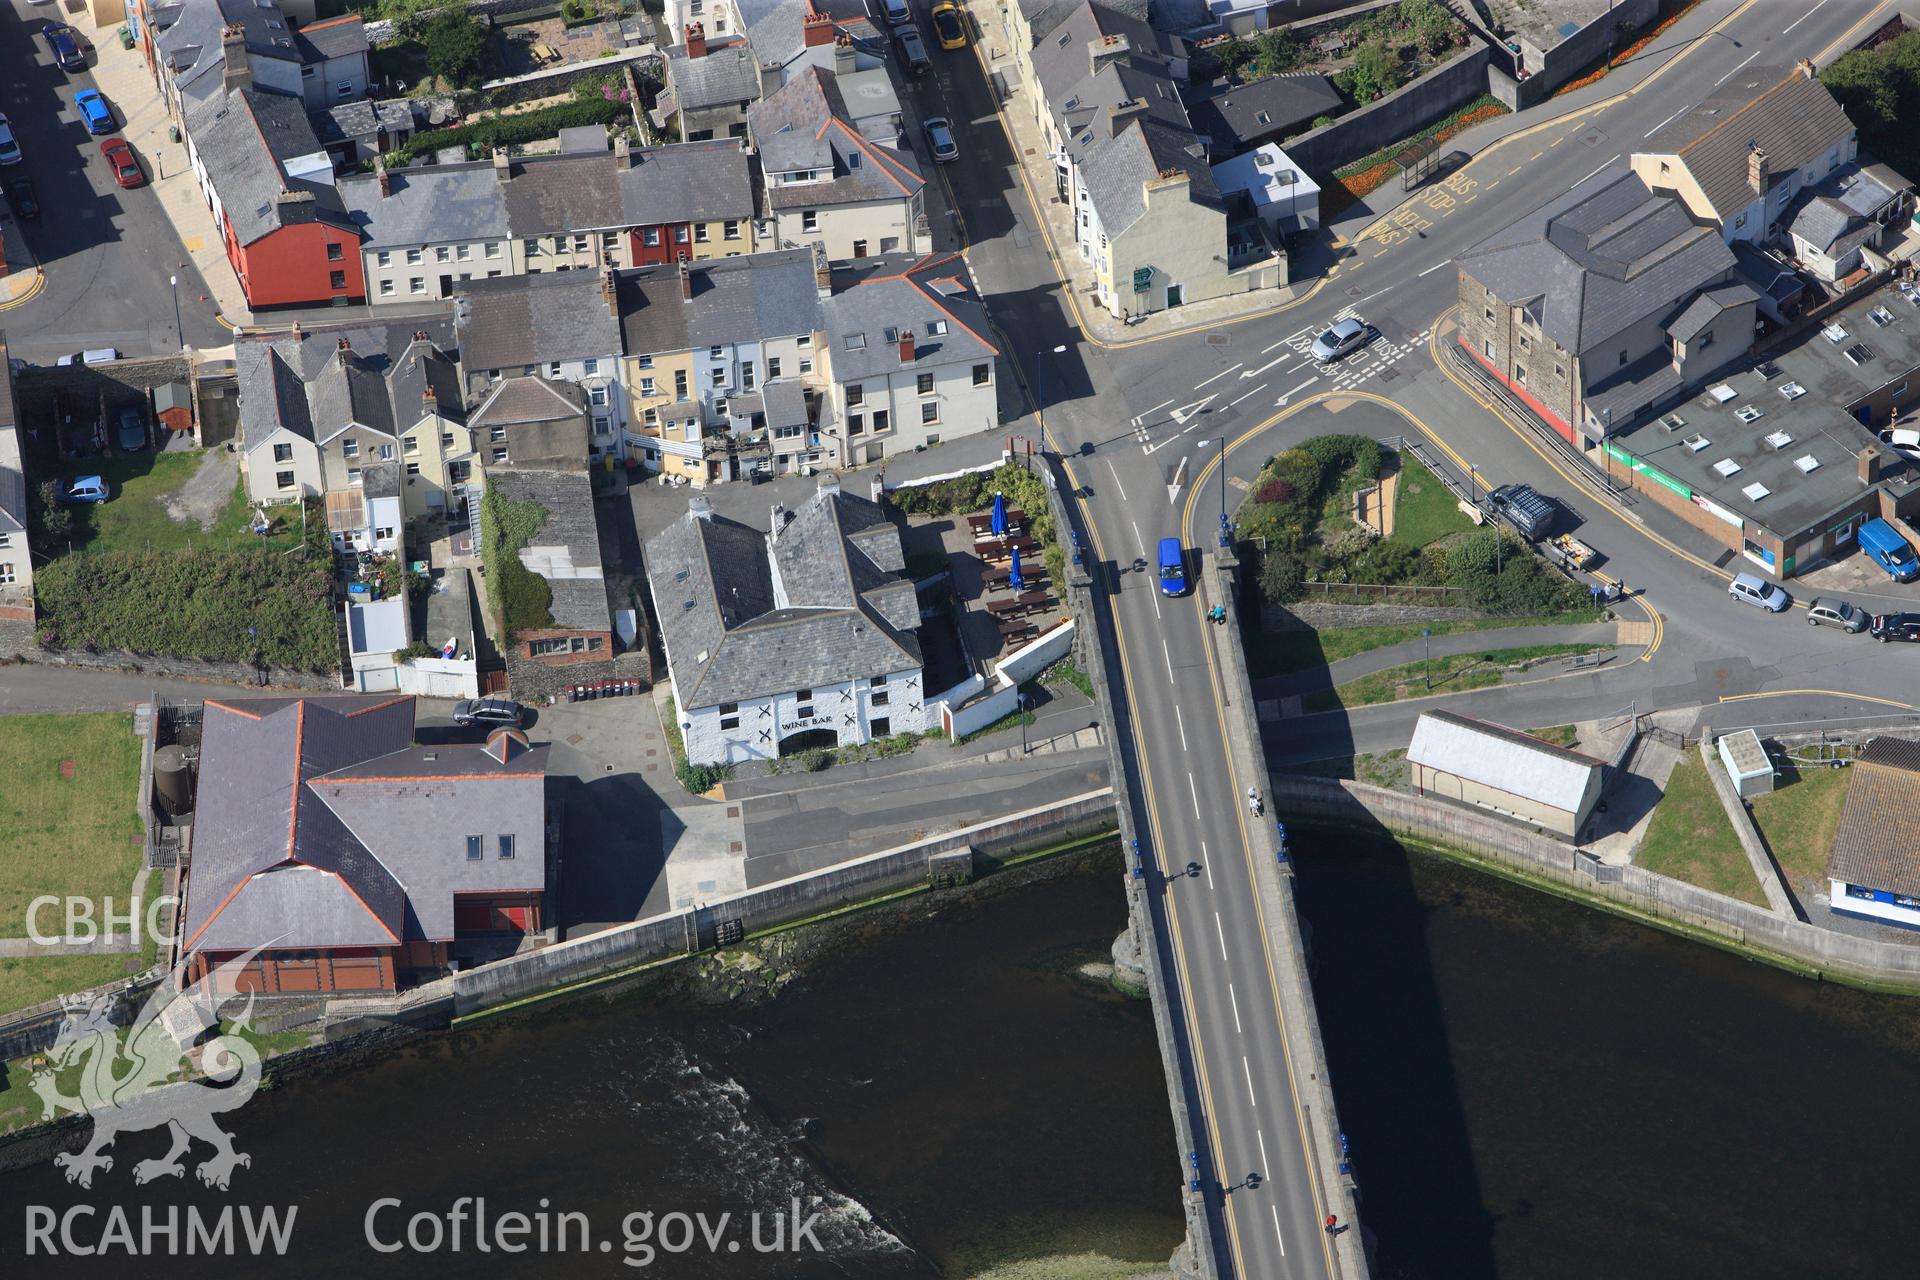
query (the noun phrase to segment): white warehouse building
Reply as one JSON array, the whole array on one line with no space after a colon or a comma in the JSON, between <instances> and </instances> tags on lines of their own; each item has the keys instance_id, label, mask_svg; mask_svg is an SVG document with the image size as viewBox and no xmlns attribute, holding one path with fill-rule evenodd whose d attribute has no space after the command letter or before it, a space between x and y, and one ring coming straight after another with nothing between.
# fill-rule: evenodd
<instances>
[{"instance_id":1,"label":"white warehouse building","mask_svg":"<svg viewBox=\"0 0 1920 1280\"><path fill-rule=\"evenodd\" d=\"M938 721L924 699L919 606L913 582L904 576L904 556L898 531L877 502L844 494L830 479L796 512L775 506L770 534L714 514L706 497L690 498L688 513L647 542L645 559L687 758L696 766L764 759L814 747L859 744L896 733L925 731Z\"/></svg>"}]
</instances>

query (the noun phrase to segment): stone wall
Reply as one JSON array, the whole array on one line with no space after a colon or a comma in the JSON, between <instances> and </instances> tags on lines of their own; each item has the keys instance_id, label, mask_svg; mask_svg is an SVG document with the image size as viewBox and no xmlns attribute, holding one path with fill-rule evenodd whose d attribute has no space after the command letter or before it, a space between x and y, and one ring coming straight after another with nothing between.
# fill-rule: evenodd
<instances>
[{"instance_id":1,"label":"stone wall","mask_svg":"<svg viewBox=\"0 0 1920 1280\"><path fill-rule=\"evenodd\" d=\"M37 650L34 622L30 619L0 617L0 658L23 656Z\"/></svg>"},{"instance_id":2,"label":"stone wall","mask_svg":"<svg viewBox=\"0 0 1920 1280\"><path fill-rule=\"evenodd\" d=\"M1323 127L1284 142L1286 154L1301 167L1323 180L1338 168L1404 138L1488 92L1490 50L1477 42L1406 86Z\"/></svg>"},{"instance_id":3,"label":"stone wall","mask_svg":"<svg viewBox=\"0 0 1920 1280\"><path fill-rule=\"evenodd\" d=\"M36 645L17 654L21 660L40 664L83 669L124 671L192 680L222 682L251 687L265 686L337 693L342 689L337 675L272 667L261 669L242 663L219 662L110 650L95 652L39 649Z\"/></svg>"},{"instance_id":4,"label":"stone wall","mask_svg":"<svg viewBox=\"0 0 1920 1280\"><path fill-rule=\"evenodd\" d=\"M1260 626L1263 631L1274 632L1317 630L1330 628L1468 620L1483 618L1491 615L1469 608L1445 606L1383 604L1371 605L1299 602L1288 605L1263 604L1260 609Z\"/></svg>"},{"instance_id":5,"label":"stone wall","mask_svg":"<svg viewBox=\"0 0 1920 1280\"><path fill-rule=\"evenodd\" d=\"M1562 85L1578 77L1607 57L1610 49L1630 44L1638 36L1618 34L1617 28L1622 22L1638 29L1657 19L1662 0L1610 0L1607 12L1596 14L1586 26L1543 52L1520 36L1526 69L1533 74L1516 85L1505 77L1497 77L1496 93L1517 110L1540 103Z\"/></svg>"}]
</instances>

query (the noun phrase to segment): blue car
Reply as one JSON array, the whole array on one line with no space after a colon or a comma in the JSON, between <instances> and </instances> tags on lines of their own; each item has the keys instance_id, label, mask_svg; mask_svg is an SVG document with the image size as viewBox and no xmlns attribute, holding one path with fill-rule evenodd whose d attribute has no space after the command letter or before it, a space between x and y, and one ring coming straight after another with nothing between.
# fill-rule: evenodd
<instances>
[{"instance_id":1,"label":"blue car","mask_svg":"<svg viewBox=\"0 0 1920 1280\"><path fill-rule=\"evenodd\" d=\"M75 94L74 102L90 134L99 135L112 133L116 127L111 109L103 95L92 89L82 89Z\"/></svg>"},{"instance_id":2,"label":"blue car","mask_svg":"<svg viewBox=\"0 0 1920 1280\"><path fill-rule=\"evenodd\" d=\"M96 504L108 501L110 494L109 484L97 475L78 477L62 496L65 502L75 504Z\"/></svg>"},{"instance_id":3,"label":"blue car","mask_svg":"<svg viewBox=\"0 0 1920 1280\"><path fill-rule=\"evenodd\" d=\"M57 65L64 71L77 72L86 70L85 58L70 29L59 23L47 27L47 40Z\"/></svg>"}]
</instances>

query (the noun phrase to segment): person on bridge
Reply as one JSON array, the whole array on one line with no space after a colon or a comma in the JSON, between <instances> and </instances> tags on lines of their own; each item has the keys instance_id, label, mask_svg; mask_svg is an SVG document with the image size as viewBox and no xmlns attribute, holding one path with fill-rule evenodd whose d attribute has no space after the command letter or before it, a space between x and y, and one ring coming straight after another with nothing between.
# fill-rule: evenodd
<instances>
[{"instance_id":1,"label":"person on bridge","mask_svg":"<svg viewBox=\"0 0 1920 1280\"><path fill-rule=\"evenodd\" d=\"M1261 802L1259 794L1256 789L1249 787L1247 791L1247 800L1250 813L1257 817L1261 814Z\"/></svg>"},{"instance_id":2,"label":"person on bridge","mask_svg":"<svg viewBox=\"0 0 1920 1280\"><path fill-rule=\"evenodd\" d=\"M1210 622L1219 623L1224 623L1226 620L1226 613L1223 606L1216 604L1209 609L1207 615Z\"/></svg>"}]
</instances>

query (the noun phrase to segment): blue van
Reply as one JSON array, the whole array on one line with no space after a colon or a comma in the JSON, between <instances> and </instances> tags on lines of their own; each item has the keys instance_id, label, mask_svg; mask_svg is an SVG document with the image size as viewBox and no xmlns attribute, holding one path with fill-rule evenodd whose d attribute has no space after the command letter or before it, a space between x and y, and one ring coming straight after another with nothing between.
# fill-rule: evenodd
<instances>
[{"instance_id":1,"label":"blue van","mask_svg":"<svg viewBox=\"0 0 1920 1280\"><path fill-rule=\"evenodd\" d=\"M1163 591L1170 597L1178 597L1186 592L1188 584L1186 578L1183 547L1178 537L1166 537L1159 542L1158 562L1160 583Z\"/></svg>"},{"instance_id":2,"label":"blue van","mask_svg":"<svg viewBox=\"0 0 1920 1280\"><path fill-rule=\"evenodd\" d=\"M1884 519L1875 518L1862 525L1857 534L1858 546L1897 582L1909 582L1920 576L1920 560L1905 539Z\"/></svg>"}]
</instances>

